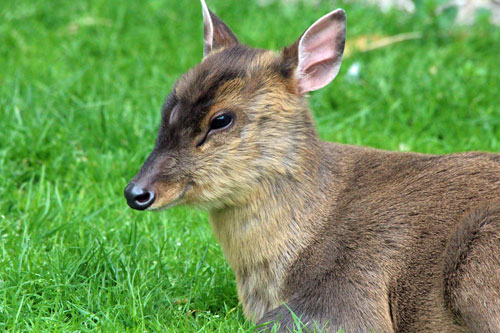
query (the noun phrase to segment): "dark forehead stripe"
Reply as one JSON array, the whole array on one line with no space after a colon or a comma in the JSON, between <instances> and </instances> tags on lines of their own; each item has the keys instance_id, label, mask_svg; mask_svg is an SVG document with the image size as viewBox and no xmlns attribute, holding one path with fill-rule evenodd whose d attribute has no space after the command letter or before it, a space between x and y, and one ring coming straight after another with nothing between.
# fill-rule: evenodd
<instances>
[{"instance_id":1,"label":"dark forehead stripe","mask_svg":"<svg viewBox=\"0 0 500 333\"><path fill-rule=\"evenodd\" d=\"M206 109L211 105L218 90L224 83L239 77L244 77L244 72L229 68L227 69L222 69L218 68L214 70L203 68L197 72L195 77L191 79L191 82L188 89L179 93L179 97L181 104L188 105L202 109Z\"/></svg>"},{"instance_id":2,"label":"dark forehead stripe","mask_svg":"<svg viewBox=\"0 0 500 333\"><path fill-rule=\"evenodd\" d=\"M212 101L219 87L228 81L238 78L242 78L246 76L248 68L255 57L262 51L256 49L252 49L242 45L236 45L236 46L223 50L207 57L204 61L181 78L177 91L179 97L182 102L193 105L208 104Z\"/></svg>"}]
</instances>

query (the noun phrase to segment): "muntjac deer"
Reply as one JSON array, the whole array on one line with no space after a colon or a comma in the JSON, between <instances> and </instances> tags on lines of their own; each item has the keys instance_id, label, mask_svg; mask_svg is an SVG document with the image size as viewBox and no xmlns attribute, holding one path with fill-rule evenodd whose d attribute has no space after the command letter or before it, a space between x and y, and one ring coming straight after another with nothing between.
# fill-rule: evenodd
<instances>
[{"instance_id":1,"label":"muntjac deer","mask_svg":"<svg viewBox=\"0 0 500 333\"><path fill-rule=\"evenodd\" d=\"M183 204L201 206L209 211L212 228L236 276L239 296L247 319L268 325L262 329L277 325L282 332L294 327L293 313L309 328L320 327L335 333L340 327L346 332L500 332L500 155L478 152L439 156L385 151L320 141L307 102L307 93L324 87L334 79L340 69L346 34L346 18L344 10L338 9L320 18L293 44L278 52L252 48L242 45L225 23L210 11L202 0L204 27L204 56L202 62L178 79L163 106L161 124L154 149L125 190L128 205L137 210L155 210Z\"/></svg>"}]
</instances>

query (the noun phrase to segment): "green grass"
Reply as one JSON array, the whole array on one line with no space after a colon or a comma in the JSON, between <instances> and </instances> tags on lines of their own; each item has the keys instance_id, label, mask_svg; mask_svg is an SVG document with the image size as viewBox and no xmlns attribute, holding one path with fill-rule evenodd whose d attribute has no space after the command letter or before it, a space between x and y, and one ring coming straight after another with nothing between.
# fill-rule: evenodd
<instances>
[{"instance_id":1,"label":"green grass","mask_svg":"<svg viewBox=\"0 0 500 333\"><path fill-rule=\"evenodd\" d=\"M19 331L249 331L252 326L244 318L238 303L233 275L213 237L205 213L182 207L159 213L139 213L127 208L121 191L153 147L163 99L178 76L200 60L202 50L201 9L197 1L152 0L145 1L92 0L88 1L2 0L0 10L0 330ZM391 35L419 31L424 37L366 53L356 52L344 60L340 75L331 86L313 94L310 100L322 139L394 150L445 153L470 150L500 151L500 29L489 25L484 15L473 28L452 28L453 11L440 18L432 15L436 2L421 1L416 15L391 12L385 15L373 8L345 4L348 17L348 41L367 34ZM316 19L333 8L328 0L318 8L274 4L264 9L252 2L212 0L208 3L233 29L241 40L251 45L266 48L279 48L293 41ZM361 70L359 80L347 77L347 69L357 61Z\"/></svg>"}]
</instances>

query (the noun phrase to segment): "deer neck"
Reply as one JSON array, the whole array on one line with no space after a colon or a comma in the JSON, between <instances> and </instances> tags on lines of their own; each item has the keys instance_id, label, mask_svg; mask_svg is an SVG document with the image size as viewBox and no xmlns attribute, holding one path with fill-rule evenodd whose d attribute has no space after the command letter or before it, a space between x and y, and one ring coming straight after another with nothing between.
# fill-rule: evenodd
<instances>
[{"instance_id":1,"label":"deer neck","mask_svg":"<svg viewBox=\"0 0 500 333\"><path fill-rule=\"evenodd\" d=\"M210 217L213 230L236 276L239 296L242 302L245 314L249 318L259 319L269 310L284 303L282 286L289 266L295 261L302 250L310 243L319 227L318 211L322 211L328 196L323 190L330 177L326 177L321 159L322 153L318 139L315 143L308 142L307 152L295 170L287 175L262 181L244 204L211 211Z\"/></svg>"}]
</instances>

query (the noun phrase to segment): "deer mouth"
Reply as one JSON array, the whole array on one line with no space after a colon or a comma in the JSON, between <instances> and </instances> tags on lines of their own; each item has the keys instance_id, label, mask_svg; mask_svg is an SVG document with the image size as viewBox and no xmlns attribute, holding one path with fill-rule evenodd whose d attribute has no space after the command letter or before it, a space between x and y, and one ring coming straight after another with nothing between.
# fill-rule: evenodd
<instances>
[{"instance_id":1,"label":"deer mouth","mask_svg":"<svg viewBox=\"0 0 500 333\"><path fill-rule=\"evenodd\" d=\"M193 186L193 182L189 182L186 184L170 184L167 186L158 186L157 197L155 201L148 210L155 211L160 211L168 209L181 204L185 203L185 195Z\"/></svg>"}]
</instances>

